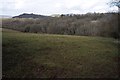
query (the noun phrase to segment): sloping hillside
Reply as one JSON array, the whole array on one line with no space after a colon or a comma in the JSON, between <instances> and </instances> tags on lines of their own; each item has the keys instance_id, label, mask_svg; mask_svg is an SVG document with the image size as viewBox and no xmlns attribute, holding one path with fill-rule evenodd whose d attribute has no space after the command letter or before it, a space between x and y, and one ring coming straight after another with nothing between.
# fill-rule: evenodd
<instances>
[{"instance_id":1,"label":"sloping hillside","mask_svg":"<svg viewBox=\"0 0 120 80\"><path fill-rule=\"evenodd\" d=\"M43 78L41 77L48 78L61 78L59 77L68 78L117 78L118 76L118 50L117 43L115 43L116 40L111 38L93 37L78 36L58 35L41 34L25 33L18 32L10 30L3 29L3 44L2 42L3 52L2 57L3 65L2 63L3 69L3 77L10 78L23 78L27 77L32 78Z\"/></svg>"}]
</instances>

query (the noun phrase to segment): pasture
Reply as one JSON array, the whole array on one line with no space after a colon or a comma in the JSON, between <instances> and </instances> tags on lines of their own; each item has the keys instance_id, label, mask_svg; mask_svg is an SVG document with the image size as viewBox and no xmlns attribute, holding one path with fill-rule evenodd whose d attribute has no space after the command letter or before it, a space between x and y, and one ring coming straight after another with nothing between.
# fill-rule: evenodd
<instances>
[{"instance_id":1,"label":"pasture","mask_svg":"<svg viewBox=\"0 0 120 80\"><path fill-rule=\"evenodd\" d=\"M25 33L7 29L3 29L2 36L2 64L3 72L2 70L3 75L2 76L6 78L118 78L118 54L118 45L117 40L112 38L96 37L77 36L65 35L45 34Z\"/></svg>"}]
</instances>

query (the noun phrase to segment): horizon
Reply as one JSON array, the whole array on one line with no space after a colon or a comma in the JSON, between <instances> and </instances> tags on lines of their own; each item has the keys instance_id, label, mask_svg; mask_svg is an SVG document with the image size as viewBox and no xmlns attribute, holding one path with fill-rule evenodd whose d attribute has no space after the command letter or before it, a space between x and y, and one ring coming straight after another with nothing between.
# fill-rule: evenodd
<instances>
[{"instance_id":1,"label":"horizon","mask_svg":"<svg viewBox=\"0 0 120 80\"><path fill-rule=\"evenodd\" d=\"M6 17L12 17L19 16L25 14L31 14L44 16L51 16L58 15L62 15L62 14L56 14L47 15L41 14L29 13L21 13L17 15L12 15L14 16L10 15L4 15L0 14L0 16L6 16L4 17L8 16ZM101 14L103 13L97 12L89 12L85 13L78 13L80 14L69 13L63 14L63 15L71 14L78 15L85 15L90 13L91 14L98 13L96 14ZM104 12L103 14L110 13L118 13L116 12Z\"/></svg>"}]
</instances>

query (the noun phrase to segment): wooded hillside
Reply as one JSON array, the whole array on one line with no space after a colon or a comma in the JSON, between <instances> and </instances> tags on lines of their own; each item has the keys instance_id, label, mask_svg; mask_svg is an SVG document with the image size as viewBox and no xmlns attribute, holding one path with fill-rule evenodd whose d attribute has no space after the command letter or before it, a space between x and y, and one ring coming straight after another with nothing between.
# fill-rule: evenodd
<instances>
[{"instance_id":1,"label":"wooded hillside","mask_svg":"<svg viewBox=\"0 0 120 80\"><path fill-rule=\"evenodd\" d=\"M118 38L120 36L118 24L118 13L88 13L86 14L63 14L59 17L40 18L19 18L21 17L17 18L7 19L3 19L3 28L7 28L16 30L24 32L39 33L56 34L74 35L93 36L97 36L110 37Z\"/></svg>"}]
</instances>

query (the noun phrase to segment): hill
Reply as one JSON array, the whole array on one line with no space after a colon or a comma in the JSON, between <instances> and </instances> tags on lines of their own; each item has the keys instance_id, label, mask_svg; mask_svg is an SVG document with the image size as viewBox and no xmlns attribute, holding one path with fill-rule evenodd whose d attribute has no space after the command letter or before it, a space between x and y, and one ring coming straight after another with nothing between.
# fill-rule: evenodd
<instances>
[{"instance_id":1,"label":"hill","mask_svg":"<svg viewBox=\"0 0 120 80\"><path fill-rule=\"evenodd\" d=\"M14 18L48 18L48 16L39 15L31 13L32 14L24 13L22 14L21 14L17 16L11 17Z\"/></svg>"},{"instance_id":2,"label":"hill","mask_svg":"<svg viewBox=\"0 0 120 80\"><path fill-rule=\"evenodd\" d=\"M12 16L6 15L0 15L0 18L12 18Z\"/></svg>"},{"instance_id":3,"label":"hill","mask_svg":"<svg viewBox=\"0 0 120 80\"><path fill-rule=\"evenodd\" d=\"M3 50L2 59L3 62L2 67L3 67L2 74L3 72L3 77L8 78L118 78L118 67L119 69L118 62L118 49L117 44L115 39L111 38L95 37L75 36L61 35L44 34L24 33L12 30L4 29L3 30L3 36L2 34L3 39L2 46Z\"/></svg>"}]
</instances>

